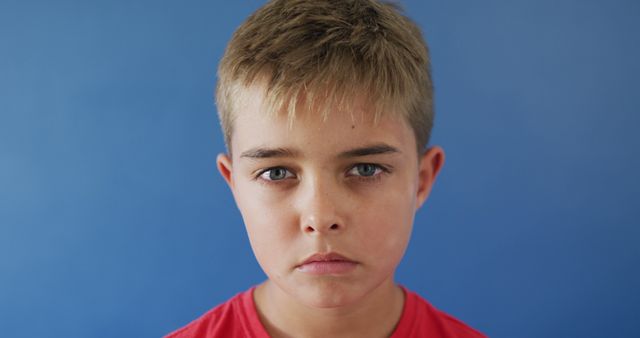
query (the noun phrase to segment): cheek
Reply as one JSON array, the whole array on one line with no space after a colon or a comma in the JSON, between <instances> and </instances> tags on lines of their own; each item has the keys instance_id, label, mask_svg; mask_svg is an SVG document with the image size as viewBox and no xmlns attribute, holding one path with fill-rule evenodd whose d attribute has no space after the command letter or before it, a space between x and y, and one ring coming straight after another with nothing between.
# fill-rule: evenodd
<instances>
[{"instance_id":1,"label":"cheek","mask_svg":"<svg viewBox=\"0 0 640 338\"><path fill-rule=\"evenodd\" d=\"M379 244L387 244L384 246L392 246L403 245L410 235L412 227L412 219L408 217L406 212L401 212L402 205L390 206L389 204L386 208L382 207L377 209L377 213L371 215L371 217L366 224L370 224L366 230L369 234L367 237L374 239L370 242L375 242Z\"/></svg>"},{"instance_id":2,"label":"cheek","mask_svg":"<svg viewBox=\"0 0 640 338\"><path fill-rule=\"evenodd\" d=\"M268 273L276 267L277 262L279 262L287 250L291 248L290 244L293 240L295 233L295 223L289 208L283 206L266 199L255 189L246 189L236 193L236 201L241 213L254 255L265 272ZM242 186L237 186L241 190Z\"/></svg>"},{"instance_id":3,"label":"cheek","mask_svg":"<svg viewBox=\"0 0 640 338\"><path fill-rule=\"evenodd\" d=\"M409 240L412 228L413 218L413 209L411 203L411 198L407 194L398 192L397 194L391 193L363 207L359 213L362 217L358 220L359 226L359 236L362 240L361 244L367 247L367 251L372 253L382 261L389 261L389 264L394 264L401 259Z\"/></svg>"}]
</instances>

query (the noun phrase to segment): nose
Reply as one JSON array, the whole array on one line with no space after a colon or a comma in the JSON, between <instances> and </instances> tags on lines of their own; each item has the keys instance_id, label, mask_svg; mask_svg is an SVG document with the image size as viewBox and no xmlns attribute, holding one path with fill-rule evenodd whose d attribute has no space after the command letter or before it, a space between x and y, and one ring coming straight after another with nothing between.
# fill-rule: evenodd
<instances>
[{"instance_id":1,"label":"nose","mask_svg":"<svg viewBox=\"0 0 640 338\"><path fill-rule=\"evenodd\" d=\"M335 184L324 181L315 180L307 183L299 200L300 220L301 231L308 235L331 234L336 234L345 230L345 221L340 210L344 205L343 197L339 188Z\"/></svg>"}]
</instances>

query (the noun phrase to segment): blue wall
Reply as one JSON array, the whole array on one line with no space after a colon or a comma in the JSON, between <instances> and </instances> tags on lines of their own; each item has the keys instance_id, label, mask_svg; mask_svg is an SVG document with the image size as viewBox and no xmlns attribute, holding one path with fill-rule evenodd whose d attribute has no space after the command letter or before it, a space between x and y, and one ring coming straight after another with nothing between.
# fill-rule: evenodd
<instances>
[{"instance_id":1,"label":"blue wall","mask_svg":"<svg viewBox=\"0 0 640 338\"><path fill-rule=\"evenodd\" d=\"M224 150L212 98L217 62L234 28L263 1L29 1L0 1L0 332L3 337L157 337L187 323L213 306L265 278L254 260L232 197L215 169L215 154ZM433 141L447 150L447 162L429 202L418 214L413 238L397 279L445 310L494 337L640 337L640 204L640 138L637 131L640 124L640 3L636 1L534 0L508 1L405 1L406 12L422 26L431 46L436 87L437 118Z\"/></svg>"}]
</instances>

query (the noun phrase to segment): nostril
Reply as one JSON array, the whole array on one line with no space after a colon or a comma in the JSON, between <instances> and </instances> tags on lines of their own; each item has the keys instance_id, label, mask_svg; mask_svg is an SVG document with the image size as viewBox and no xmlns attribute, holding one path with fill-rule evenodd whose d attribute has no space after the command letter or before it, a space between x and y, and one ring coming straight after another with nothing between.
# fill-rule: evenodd
<instances>
[{"instance_id":1,"label":"nostril","mask_svg":"<svg viewBox=\"0 0 640 338\"><path fill-rule=\"evenodd\" d=\"M330 227L331 230L336 230L338 227L338 225L336 224L332 224Z\"/></svg>"},{"instance_id":2,"label":"nostril","mask_svg":"<svg viewBox=\"0 0 640 338\"><path fill-rule=\"evenodd\" d=\"M314 232L315 230L313 227L309 226L307 226L306 231L309 232Z\"/></svg>"}]
</instances>

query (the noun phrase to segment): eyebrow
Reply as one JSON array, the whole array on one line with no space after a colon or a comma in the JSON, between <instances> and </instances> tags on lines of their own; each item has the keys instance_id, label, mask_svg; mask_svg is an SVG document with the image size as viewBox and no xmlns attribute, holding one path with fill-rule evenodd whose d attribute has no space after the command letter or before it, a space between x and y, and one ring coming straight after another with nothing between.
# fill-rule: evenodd
<instances>
[{"instance_id":1,"label":"eyebrow","mask_svg":"<svg viewBox=\"0 0 640 338\"><path fill-rule=\"evenodd\" d=\"M400 150L392 146L385 144L374 144L376 145L367 146L350 150L340 153L338 157L343 158L363 157L364 156L374 155L387 154L400 153Z\"/></svg>"},{"instance_id":2,"label":"eyebrow","mask_svg":"<svg viewBox=\"0 0 640 338\"><path fill-rule=\"evenodd\" d=\"M287 157L292 158L301 157L301 152L297 150L288 148L273 148L257 147L244 152L239 156L242 158L256 159L279 158ZM398 149L392 146L385 144L374 144L374 145L357 148L342 152L336 157L341 158L348 158L361 157L374 155L401 153Z\"/></svg>"},{"instance_id":3,"label":"eyebrow","mask_svg":"<svg viewBox=\"0 0 640 338\"><path fill-rule=\"evenodd\" d=\"M300 152L292 149L284 148L265 148L259 147L248 150L244 152L240 156L241 158L260 159L271 158L294 157L300 157Z\"/></svg>"}]
</instances>

